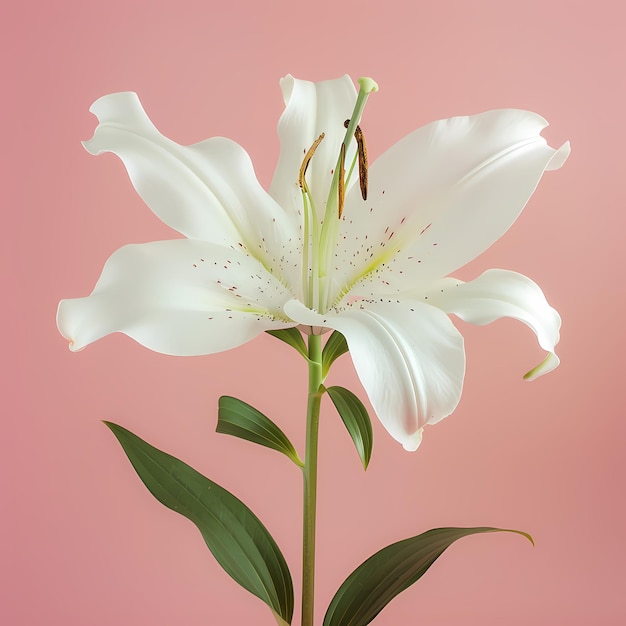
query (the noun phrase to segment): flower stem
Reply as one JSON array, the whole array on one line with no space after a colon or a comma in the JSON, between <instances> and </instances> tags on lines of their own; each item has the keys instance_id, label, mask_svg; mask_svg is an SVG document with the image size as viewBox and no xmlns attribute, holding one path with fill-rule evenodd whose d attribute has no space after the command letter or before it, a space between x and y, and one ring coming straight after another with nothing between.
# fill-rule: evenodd
<instances>
[{"instance_id":1,"label":"flower stem","mask_svg":"<svg viewBox=\"0 0 626 626\"><path fill-rule=\"evenodd\" d=\"M314 614L315 542L317 481L318 432L321 398L322 394L320 388L323 381L322 372L322 348L321 335L310 334L308 338L309 364L309 374L305 463L303 470L304 486L303 529L303 564L302 587L302 617L301 626L313 626Z\"/></svg>"}]
</instances>

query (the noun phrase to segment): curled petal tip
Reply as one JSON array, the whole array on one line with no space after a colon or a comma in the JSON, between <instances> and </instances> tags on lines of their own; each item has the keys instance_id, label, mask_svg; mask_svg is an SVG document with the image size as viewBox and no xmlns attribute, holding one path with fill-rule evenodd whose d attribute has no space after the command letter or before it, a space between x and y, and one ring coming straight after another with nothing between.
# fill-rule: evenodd
<instances>
[{"instance_id":1,"label":"curled petal tip","mask_svg":"<svg viewBox=\"0 0 626 626\"><path fill-rule=\"evenodd\" d=\"M111 106L116 106L121 103L138 102L139 98L136 92L132 91L120 91L104 95L95 100L88 110L99 118L101 113L111 108Z\"/></svg>"},{"instance_id":2,"label":"curled petal tip","mask_svg":"<svg viewBox=\"0 0 626 626\"><path fill-rule=\"evenodd\" d=\"M59 302L56 320L57 327L60 333L68 342L68 347L71 352L76 352L81 350L86 346L76 341L75 328L71 323L71 315L72 299L64 299Z\"/></svg>"},{"instance_id":3,"label":"curled petal tip","mask_svg":"<svg viewBox=\"0 0 626 626\"><path fill-rule=\"evenodd\" d=\"M412 435L407 438L402 444L404 449L409 452L413 452L417 450L420 445L422 440L423 428L421 428Z\"/></svg>"},{"instance_id":4,"label":"curled petal tip","mask_svg":"<svg viewBox=\"0 0 626 626\"><path fill-rule=\"evenodd\" d=\"M571 152L571 146L569 141L567 141L557 150L551 158L547 166L546 165L546 170L550 171L555 170L561 168L568 158Z\"/></svg>"},{"instance_id":5,"label":"curled petal tip","mask_svg":"<svg viewBox=\"0 0 626 626\"><path fill-rule=\"evenodd\" d=\"M78 344L77 343L74 338L64 335L63 336L68 342L68 347L71 352L77 352L83 349L85 347Z\"/></svg>"},{"instance_id":6,"label":"curled petal tip","mask_svg":"<svg viewBox=\"0 0 626 626\"><path fill-rule=\"evenodd\" d=\"M93 137L92 139L84 141L81 142L82 146L84 147L86 151L93 155L97 155L98 154L97 150L93 147Z\"/></svg>"},{"instance_id":7,"label":"curled petal tip","mask_svg":"<svg viewBox=\"0 0 626 626\"><path fill-rule=\"evenodd\" d=\"M560 360L556 354L551 352L546 357L542 362L528 372L523 376L524 380L533 380L555 369L560 364Z\"/></svg>"},{"instance_id":8,"label":"curled petal tip","mask_svg":"<svg viewBox=\"0 0 626 626\"><path fill-rule=\"evenodd\" d=\"M68 346L70 351L73 352L77 352L83 349L82 348L82 347L77 346L75 341L73 339L69 339L69 343Z\"/></svg>"}]
</instances>

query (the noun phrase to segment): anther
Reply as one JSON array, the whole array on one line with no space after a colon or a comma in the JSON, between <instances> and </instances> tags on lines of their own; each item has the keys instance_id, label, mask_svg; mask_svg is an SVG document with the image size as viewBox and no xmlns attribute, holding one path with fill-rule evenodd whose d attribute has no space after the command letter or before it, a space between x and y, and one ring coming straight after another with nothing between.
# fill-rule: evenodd
<instances>
[{"instance_id":1,"label":"anther","mask_svg":"<svg viewBox=\"0 0 626 626\"><path fill-rule=\"evenodd\" d=\"M368 163L367 150L363 133L359 125L357 125L355 132L355 136L357 143L358 156L359 176L361 194L364 201L367 200L368 176Z\"/></svg>"},{"instance_id":2,"label":"anther","mask_svg":"<svg viewBox=\"0 0 626 626\"><path fill-rule=\"evenodd\" d=\"M345 173L345 144L342 142L340 152L340 166L338 184L338 214L339 220L342 216L344 207L345 197L345 179L344 181Z\"/></svg>"},{"instance_id":3,"label":"anther","mask_svg":"<svg viewBox=\"0 0 626 626\"><path fill-rule=\"evenodd\" d=\"M361 194L364 201L367 200L368 178L368 163L367 150L363 132L359 125L357 125L354 134L357 145L359 179ZM344 127L348 128L350 120L349 119L344 121Z\"/></svg>"},{"instance_id":4,"label":"anther","mask_svg":"<svg viewBox=\"0 0 626 626\"><path fill-rule=\"evenodd\" d=\"M321 133L319 137L317 138L309 149L305 156L300 169L298 181L299 187L304 190L306 189L305 175L308 167L308 165L321 141L325 138L325 133Z\"/></svg>"}]
</instances>

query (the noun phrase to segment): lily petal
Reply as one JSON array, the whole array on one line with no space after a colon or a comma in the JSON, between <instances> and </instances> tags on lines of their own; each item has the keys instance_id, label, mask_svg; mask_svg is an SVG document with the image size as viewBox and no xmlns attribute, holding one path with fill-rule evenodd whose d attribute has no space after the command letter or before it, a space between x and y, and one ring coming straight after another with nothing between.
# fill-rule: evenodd
<instances>
[{"instance_id":1,"label":"lily petal","mask_svg":"<svg viewBox=\"0 0 626 626\"><path fill-rule=\"evenodd\" d=\"M182 239L124 246L116 251L108 260L92 294L88 297L60 301L57 322L60 331L68 339L72 350L78 350L110 333L122 332L154 351L181 356L215 353L241 345L266 330L294 326L281 312L282 304L293 296L253 258L228 248L193 240Z\"/></svg>"},{"instance_id":2,"label":"lily petal","mask_svg":"<svg viewBox=\"0 0 626 626\"><path fill-rule=\"evenodd\" d=\"M357 96L353 82L347 75L340 78L316 83L296 79L287 74L280 82L285 104L285 109L278 123L278 130L281 146L279 159L270 190L272 197L282 206L296 214L302 209L302 197L298 182L300 167L306 153L321 133L325 133L325 137L317 149L309 165L306 176L318 215L323 218L334 169L337 164L341 144L345 135L344 121L351 117ZM353 141L346 155L346 163L350 163L355 153L355 145Z\"/></svg>"},{"instance_id":3,"label":"lily petal","mask_svg":"<svg viewBox=\"0 0 626 626\"><path fill-rule=\"evenodd\" d=\"M443 311L417 301L407 299L393 302L356 301L339 312L330 312L320 315L294 300L285 304L285 311L294 321L311 326L323 326L339 330L346 338L356 371L375 411L387 431L409 451L416 450L421 440L421 430L427 424L434 424L450 414L456 407L460 398L465 368L463 338Z\"/></svg>"},{"instance_id":4,"label":"lily petal","mask_svg":"<svg viewBox=\"0 0 626 626\"><path fill-rule=\"evenodd\" d=\"M426 283L447 275L470 261L494 243L514 222L532 194L545 170L560 167L569 153L568 142L555 151L539 134L548 122L534 113L517 110L497 110L470 117L459 117L432 123L408 135L383 154L370 168L368 200L364 203L354 188L347 196L338 249L338 289L348 288L366 274L366 279L358 290L364 296L400 291L411 283Z\"/></svg>"},{"instance_id":5,"label":"lily petal","mask_svg":"<svg viewBox=\"0 0 626 626\"><path fill-rule=\"evenodd\" d=\"M98 99L89 110L98 117L100 122L92 138L83 144L92 155L111 151L122 160L137 192L159 218L171 227L188 237L228 246L240 246L256 257L272 272L295 281L298 274L292 270L300 255L299 246L295 243L287 248L279 247L279 242L299 241L299 225L295 216L287 214L263 189L256 178L250 158L243 148L231 140L216 137L191 146L182 146L163 136L149 119L135 93L121 92Z\"/></svg>"},{"instance_id":6,"label":"lily petal","mask_svg":"<svg viewBox=\"0 0 626 626\"><path fill-rule=\"evenodd\" d=\"M559 365L559 360L554 351L560 337L561 318L556 310L549 305L540 287L530 279L520 273L499 269L492 269L486 271L477 278L466 283L453 279L446 279L424 297L428 298L428 302L449 313L454 313L464 321L479 325L485 325L503 317L514 318L524 323L536 334L539 345L548 353L547 358L539 365L531 370L524 376L526 380L531 380L550 371Z\"/></svg>"}]
</instances>

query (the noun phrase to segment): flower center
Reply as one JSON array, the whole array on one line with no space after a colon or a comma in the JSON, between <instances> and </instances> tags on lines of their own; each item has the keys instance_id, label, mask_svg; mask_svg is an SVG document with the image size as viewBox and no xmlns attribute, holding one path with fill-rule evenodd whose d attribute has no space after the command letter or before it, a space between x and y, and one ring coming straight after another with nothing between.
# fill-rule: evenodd
<instances>
[{"instance_id":1,"label":"flower center","mask_svg":"<svg viewBox=\"0 0 626 626\"><path fill-rule=\"evenodd\" d=\"M304 301L307 307L324 314L332 303L332 274L334 253L339 231L339 222L343 214L345 199L345 191L358 160L359 182L363 199L367 199L367 154L365 142L359 123L370 92L378 91L378 85L371 78L360 78L358 82L360 87L352 115L345 123L346 132L342 143L331 183L323 221L320 228L312 196L306 181L306 170L324 136L324 132L319 136L307 152L300 168L299 183L303 199L303 252L302 275L304 294ZM352 141L356 141L356 152L346 177L345 164L346 155Z\"/></svg>"}]
</instances>

